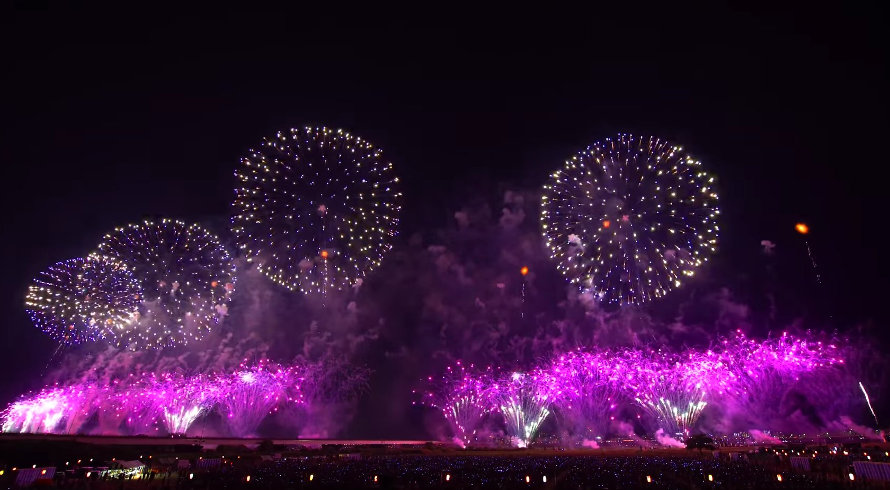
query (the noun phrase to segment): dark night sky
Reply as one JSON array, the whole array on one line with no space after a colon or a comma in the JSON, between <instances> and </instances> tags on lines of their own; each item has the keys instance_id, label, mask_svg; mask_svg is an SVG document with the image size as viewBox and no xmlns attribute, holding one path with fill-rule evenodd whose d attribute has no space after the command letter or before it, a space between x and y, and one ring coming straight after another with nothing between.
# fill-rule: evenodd
<instances>
[{"instance_id":1,"label":"dark night sky","mask_svg":"<svg viewBox=\"0 0 890 490\"><path fill-rule=\"evenodd\" d=\"M882 325L888 271L883 251L886 217L884 174L887 125L887 53L879 36L882 18L874 12L816 11L808 8L753 12L715 6L677 11L636 9L581 12L455 12L450 4L439 4L428 12L298 11L253 13L219 10L168 13L77 11L57 7L20 9L2 14L3 91L0 160L3 166L2 323L0 401L21 391L46 362L54 345L29 324L22 305L28 281L45 266L92 249L101 235L113 227L149 216L172 216L201 222L224 232L237 158L264 136L293 125L316 124L345 128L382 146L405 180L404 236L441 227L468 196L485 195L496 201L503 185L538 187L562 160L585 145L617 131L654 134L682 144L720 178L724 233L718 259L724 269L743 271L766 238L789 248L801 245L792 228L796 220L808 221L836 323L843 327L868 319ZM785 277L790 284L811 279L802 268L800 277Z\"/></svg>"}]
</instances>

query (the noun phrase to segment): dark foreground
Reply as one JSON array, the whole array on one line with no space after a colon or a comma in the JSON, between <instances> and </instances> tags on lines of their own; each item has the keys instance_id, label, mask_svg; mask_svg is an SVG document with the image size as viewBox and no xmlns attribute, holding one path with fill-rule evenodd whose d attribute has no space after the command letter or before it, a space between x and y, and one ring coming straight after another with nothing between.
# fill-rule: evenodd
<instances>
[{"instance_id":1,"label":"dark foreground","mask_svg":"<svg viewBox=\"0 0 890 490\"><path fill-rule=\"evenodd\" d=\"M36 476L33 486L93 489L218 489L235 488L258 489L298 488L456 488L679 489L710 489L887 488L886 483L866 481L861 475L850 480L854 462L870 457L869 464L888 460L886 448L786 448L780 451L751 448L702 452L684 449L542 450L507 450L465 451L432 446L389 446L382 444L359 446L333 444L314 447L279 447L269 442L253 448L241 445L219 446L212 449L191 444L123 447L53 441L0 440L0 488L11 488L22 471Z\"/></svg>"}]
</instances>

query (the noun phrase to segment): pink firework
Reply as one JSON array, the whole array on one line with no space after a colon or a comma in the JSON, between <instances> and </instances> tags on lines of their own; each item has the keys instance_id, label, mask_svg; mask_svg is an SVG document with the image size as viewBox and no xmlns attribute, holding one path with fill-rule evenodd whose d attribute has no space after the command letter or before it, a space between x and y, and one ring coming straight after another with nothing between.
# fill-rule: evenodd
<instances>
[{"instance_id":1,"label":"pink firework","mask_svg":"<svg viewBox=\"0 0 890 490\"><path fill-rule=\"evenodd\" d=\"M549 377L541 370L535 370L529 373L514 372L500 379L491 386L489 393L499 412L503 415L508 434L516 447L525 448L533 441L541 425L550 413L550 406L554 402L556 393L550 383Z\"/></svg>"},{"instance_id":2,"label":"pink firework","mask_svg":"<svg viewBox=\"0 0 890 490\"><path fill-rule=\"evenodd\" d=\"M634 400L655 419L662 429L672 434L681 433L688 435L708 403L710 396L725 392L728 387L728 379L729 371L719 356L711 352L703 354L691 351L684 354L676 354L663 351L644 351L627 349L620 354L626 359L628 367L626 375L628 389L632 390Z\"/></svg>"},{"instance_id":3,"label":"pink firework","mask_svg":"<svg viewBox=\"0 0 890 490\"><path fill-rule=\"evenodd\" d=\"M423 395L422 403L440 409L449 424L454 435L454 441L464 448L474 440L478 427L485 415L494 409L487 391L491 385L491 368L484 370L477 370L474 365L465 366L459 360L454 367L449 366L441 377L437 378L430 377L427 379L431 386Z\"/></svg>"},{"instance_id":4,"label":"pink firework","mask_svg":"<svg viewBox=\"0 0 890 490\"><path fill-rule=\"evenodd\" d=\"M842 353L834 344L805 337L796 337L784 332L781 336L762 340L753 340L738 331L736 337L722 341L722 356L726 365L731 367L735 389L730 394L731 401L737 409L752 416L756 414L758 420L774 422L780 418L780 410L786 393L801 380L801 376L843 365Z\"/></svg>"},{"instance_id":5,"label":"pink firework","mask_svg":"<svg viewBox=\"0 0 890 490\"><path fill-rule=\"evenodd\" d=\"M122 425L129 415L128 408L129 394L125 391L126 381L115 380L107 386L101 387L101 403L97 412L97 432L101 434L118 434L122 432Z\"/></svg>"},{"instance_id":6,"label":"pink firework","mask_svg":"<svg viewBox=\"0 0 890 490\"><path fill-rule=\"evenodd\" d=\"M2 432L43 433L56 433L62 419L68 410L66 395L63 388L49 386L30 398L23 398L11 404L0 416L2 420Z\"/></svg>"},{"instance_id":7,"label":"pink firework","mask_svg":"<svg viewBox=\"0 0 890 490\"><path fill-rule=\"evenodd\" d=\"M83 426L91 417L95 413L99 410L102 402L103 391L101 387L95 384L89 383L84 383L65 387L61 389L65 403L65 412L60 430L64 433L69 434L73 434L80 433Z\"/></svg>"},{"instance_id":8,"label":"pink firework","mask_svg":"<svg viewBox=\"0 0 890 490\"><path fill-rule=\"evenodd\" d=\"M597 352L589 352L573 351L554 358L544 371L555 391L556 413L560 420L564 421L576 438L592 439L598 436L605 436L616 411L627 398L625 394L625 374L628 369L625 359L607 351Z\"/></svg>"},{"instance_id":9,"label":"pink firework","mask_svg":"<svg viewBox=\"0 0 890 490\"><path fill-rule=\"evenodd\" d=\"M213 378L203 375L188 377L175 373L169 373L159 376L152 375L149 382L151 386L147 398L154 399L161 410L162 418L169 434L185 434L197 418L214 406L220 396L222 391Z\"/></svg>"},{"instance_id":10,"label":"pink firework","mask_svg":"<svg viewBox=\"0 0 890 490\"><path fill-rule=\"evenodd\" d=\"M251 366L243 364L238 371L217 376L216 382L220 390L217 408L226 419L233 435L243 437L255 435L257 428L265 417L277 409L281 404L289 401L288 391L295 387L295 379L292 370L270 362L261 362Z\"/></svg>"},{"instance_id":11,"label":"pink firework","mask_svg":"<svg viewBox=\"0 0 890 490\"><path fill-rule=\"evenodd\" d=\"M351 417L353 406L358 397L368 386L369 370L349 363L345 358L331 357L316 362L305 361L295 362L290 367L294 380L287 392L288 403L284 404L280 410L278 419L282 421L294 431L293 436L320 438L333 437Z\"/></svg>"}]
</instances>

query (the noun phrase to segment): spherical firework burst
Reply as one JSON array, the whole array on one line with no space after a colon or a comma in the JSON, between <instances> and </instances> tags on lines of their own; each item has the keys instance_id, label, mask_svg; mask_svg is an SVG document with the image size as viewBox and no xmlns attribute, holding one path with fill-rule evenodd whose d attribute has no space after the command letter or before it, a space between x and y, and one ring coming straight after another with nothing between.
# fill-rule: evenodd
<instances>
[{"instance_id":1,"label":"spherical firework burst","mask_svg":"<svg viewBox=\"0 0 890 490\"><path fill-rule=\"evenodd\" d=\"M117 329L114 333L118 344L153 348L185 343L202 338L227 314L227 303L234 289L235 267L231 257L215 236L196 224L190 226L180 221L164 219L158 222L149 221L120 228L105 236L99 247L101 253L116 258L129 266L142 285L143 297L136 320L124 325L116 325Z\"/></svg>"},{"instance_id":2,"label":"spherical firework burst","mask_svg":"<svg viewBox=\"0 0 890 490\"><path fill-rule=\"evenodd\" d=\"M391 163L384 160L381 151L366 141L339 130L308 127L279 132L243 158L241 167L235 173L241 185L236 190L232 228L239 246L260 271L275 281L293 290L321 293L348 288L378 265L391 246L390 240L395 236L401 197Z\"/></svg>"},{"instance_id":3,"label":"spherical firework burst","mask_svg":"<svg viewBox=\"0 0 890 490\"><path fill-rule=\"evenodd\" d=\"M621 134L590 146L567 161L563 168L553 173L542 198L542 222L544 238L560 270L572 283L592 292L605 303L636 304L660 297L681 284L681 276L692 276L716 248L718 229L716 219L719 212L712 178L702 168L700 162L683 153L682 148L656 138Z\"/></svg>"},{"instance_id":4,"label":"spherical firework burst","mask_svg":"<svg viewBox=\"0 0 890 490\"><path fill-rule=\"evenodd\" d=\"M63 343L76 343L101 339L131 323L135 317L141 298L141 289L139 283L125 264L106 256L92 255L85 258L76 258L60 262L40 273L28 290L25 303L27 311L35 325L57 340Z\"/></svg>"}]
</instances>

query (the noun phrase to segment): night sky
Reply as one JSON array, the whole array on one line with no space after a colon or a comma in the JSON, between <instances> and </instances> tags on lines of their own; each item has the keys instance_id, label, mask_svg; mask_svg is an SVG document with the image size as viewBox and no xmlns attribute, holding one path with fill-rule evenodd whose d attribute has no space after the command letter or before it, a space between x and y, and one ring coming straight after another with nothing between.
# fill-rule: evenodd
<instances>
[{"instance_id":1,"label":"night sky","mask_svg":"<svg viewBox=\"0 0 890 490\"><path fill-rule=\"evenodd\" d=\"M710 266L728 287L747 288L746 275L761 258L760 240L777 242L779 281L789 290L813 291L820 299L789 307L788 317L819 310L828 329L847 330L866 322L883 342L888 269L885 257L886 215L887 53L880 35L882 18L873 12L815 11L810 7L754 12L714 6L679 10L646 9L540 12L480 12L442 3L423 11L270 11L259 13L220 9L158 13L101 10L81 11L21 3L15 10L1 15L4 64L0 158L3 164L2 322L0 403L37 385L55 344L29 323L22 304L29 280L54 262L92 251L101 236L116 226L159 215L200 222L225 236L238 157L275 130L311 124L343 128L382 147L404 181L404 213L397 248L413 234L429 233L452 222L454 211L473 198L499 204L504 188L538 189L565 158L592 142L620 131L655 135L682 145L719 178L722 214L721 248ZM823 273L824 289L817 292L794 222L810 224L810 242Z\"/></svg>"}]
</instances>

